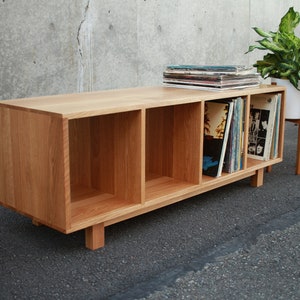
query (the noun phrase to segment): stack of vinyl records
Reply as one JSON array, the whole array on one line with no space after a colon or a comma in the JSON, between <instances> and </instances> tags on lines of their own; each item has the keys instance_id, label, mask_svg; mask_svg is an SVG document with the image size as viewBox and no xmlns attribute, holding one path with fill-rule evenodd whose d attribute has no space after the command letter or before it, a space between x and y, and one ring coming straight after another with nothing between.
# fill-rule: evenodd
<instances>
[{"instance_id":1,"label":"stack of vinyl records","mask_svg":"<svg viewBox=\"0 0 300 300\"><path fill-rule=\"evenodd\" d=\"M213 65L168 65L163 73L163 83L168 86L183 88L189 88L211 90L217 90L238 89L258 86L261 80L259 74L254 71L253 67L240 65L219 65L221 66Z\"/></svg>"}]
</instances>

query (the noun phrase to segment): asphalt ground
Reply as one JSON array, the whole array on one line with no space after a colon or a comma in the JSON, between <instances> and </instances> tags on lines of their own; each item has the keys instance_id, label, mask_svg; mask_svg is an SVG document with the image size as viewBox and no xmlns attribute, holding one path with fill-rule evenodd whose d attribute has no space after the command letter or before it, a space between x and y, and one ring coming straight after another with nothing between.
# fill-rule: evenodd
<instances>
[{"instance_id":1,"label":"asphalt ground","mask_svg":"<svg viewBox=\"0 0 300 300\"><path fill-rule=\"evenodd\" d=\"M32 225L31 220L0 206L0 299L175 299L299 299L300 281L300 176L295 175L297 127L290 123L286 123L284 162L273 166L272 173L266 173L263 187L256 188L250 187L250 179L246 179L138 217L111 226L106 229L105 247L92 252L84 247L84 231L66 235L43 226L37 227Z\"/></svg>"}]
</instances>

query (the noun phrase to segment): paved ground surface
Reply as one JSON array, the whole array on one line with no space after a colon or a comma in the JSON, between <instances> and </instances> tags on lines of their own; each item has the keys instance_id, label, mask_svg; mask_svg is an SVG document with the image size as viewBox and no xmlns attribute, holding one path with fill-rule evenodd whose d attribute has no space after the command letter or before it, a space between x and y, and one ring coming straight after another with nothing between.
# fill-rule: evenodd
<instances>
[{"instance_id":1,"label":"paved ground surface","mask_svg":"<svg viewBox=\"0 0 300 300\"><path fill-rule=\"evenodd\" d=\"M222 255L223 249L219 252L217 251L218 256L211 262L206 264L197 271L190 271L179 277L167 287L167 286L157 291L142 299L255 299L300 299L300 222L290 226L284 230L275 230L259 236L253 240L251 236L242 245L238 242L238 250ZM284 217L285 221L291 218L295 220L299 220L300 216L299 211L295 214L289 214ZM232 244L222 246L231 250ZM233 247L237 246L233 240Z\"/></svg>"},{"instance_id":2,"label":"paved ground surface","mask_svg":"<svg viewBox=\"0 0 300 300\"><path fill-rule=\"evenodd\" d=\"M295 163L297 127L287 122L286 131L284 162L273 167L273 171L265 175L264 185L258 189L250 187L249 178L142 216L106 228L106 246L96 251L85 250L83 232L65 235L45 227L34 227L30 220L0 206L0 299L300 299L300 176L294 175Z\"/></svg>"}]
</instances>

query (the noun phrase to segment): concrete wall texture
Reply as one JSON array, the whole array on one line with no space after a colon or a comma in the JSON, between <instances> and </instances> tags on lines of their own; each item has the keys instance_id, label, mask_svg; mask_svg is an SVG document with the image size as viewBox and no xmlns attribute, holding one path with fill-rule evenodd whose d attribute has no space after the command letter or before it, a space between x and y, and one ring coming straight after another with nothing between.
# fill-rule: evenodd
<instances>
[{"instance_id":1,"label":"concrete wall texture","mask_svg":"<svg viewBox=\"0 0 300 300\"><path fill-rule=\"evenodd\" d=\"M244 54L248 47L258 37L250 27L256 26L275 31L282 15L292 6L300 11L300 1L278 0L216 0L212 1L202 0L41 0L0 0L0 100L36 96L82 92L95 90L156 85L161 85L163 68L169 64L253 64L263 53Z\"/></svg>"}]
</instances>

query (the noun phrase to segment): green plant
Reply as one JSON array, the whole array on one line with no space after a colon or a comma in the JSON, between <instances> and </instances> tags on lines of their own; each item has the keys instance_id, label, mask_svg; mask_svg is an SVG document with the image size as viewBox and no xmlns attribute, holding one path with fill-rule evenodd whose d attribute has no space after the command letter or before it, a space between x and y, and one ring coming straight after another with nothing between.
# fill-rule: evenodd
<instances>
[{"instance_id":1,"label":"green plant","mask_svg":"<svg viewBox=\"0 0 300 300\"><path fill-rule=\"evenodd\" d=\"M272 77L276 78L287 79L291 82L293 86L299 90L298 83L300 76L300 38L295 35L295 30L300 22L300 12L295 11L293 7L290 7L287 13L282 18L276 33L271 31L267 32L257 27L253 28L257 34L264 38L255 42L259 45L251 45L246 53L253 51L255 49L271 51L265 55L264 55L262 60L258 60L253 66L257 68L257 70L263 78Z\"/></svg>"}]
</instances>

